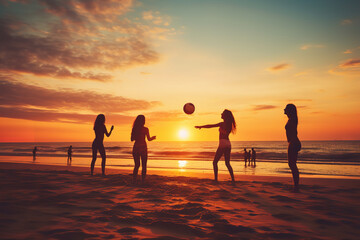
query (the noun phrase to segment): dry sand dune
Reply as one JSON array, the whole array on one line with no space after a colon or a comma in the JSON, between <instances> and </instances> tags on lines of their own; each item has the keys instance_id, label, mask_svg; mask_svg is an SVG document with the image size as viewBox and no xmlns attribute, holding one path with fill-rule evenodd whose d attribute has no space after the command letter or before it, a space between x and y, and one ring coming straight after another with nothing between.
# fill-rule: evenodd
<instances>
[{"instance_id":1,"label":"dry sand dune","mask_svg":"<svg viewBox=\"0 0 360 240\"><path fill-rule=\"evenodd\" d=\"M238 182L234 185L227 181L216 184L211 180L188 177L174 177L155 175L149 175L146 184L132 184L130 173L110 170L105 178L100 175L90 176L87 168L0 163L1 194L0 199L0 219L1 239L168 239L358 239L360 232L360 202L360 180L344 179L319 179L307 178L302 179L302 190L299 194L291 192L291 178L252 176L237 176Z\"/></svg>"}]
</instances>

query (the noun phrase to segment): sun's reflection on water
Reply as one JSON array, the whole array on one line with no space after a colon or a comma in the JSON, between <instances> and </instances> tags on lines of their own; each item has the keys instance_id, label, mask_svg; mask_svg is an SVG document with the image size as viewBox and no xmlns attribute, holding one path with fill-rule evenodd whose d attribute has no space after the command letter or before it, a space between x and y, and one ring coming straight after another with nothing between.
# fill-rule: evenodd
<instances>
[{"instance_id":1,"label":"sun's reflection on water","mask_svg":"<svg viewBox=\"0 0 360 240\"><path fill-rule=\"evenodd\" d=\"M186 171L185 166L186 168L187 162L186 160L185 160L179 160L178 163L179 171Z\"/></svg>"}]
</instances>

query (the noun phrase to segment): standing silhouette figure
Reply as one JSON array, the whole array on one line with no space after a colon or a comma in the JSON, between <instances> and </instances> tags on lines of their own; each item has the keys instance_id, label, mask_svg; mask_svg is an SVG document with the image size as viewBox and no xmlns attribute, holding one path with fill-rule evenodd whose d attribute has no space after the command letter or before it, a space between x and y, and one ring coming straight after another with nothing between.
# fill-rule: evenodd
<instances>
[{"instance_id":1,"label":"standing silhouette figure","mask_svg":"<svg viewBox=\"0 0 360 240\"><path fill-rule=\"evenodd\" d=\"M229 136L230 132L235 133L236 129L236 123L234 118L232 112L226 109L225 109L221 115L223 122L221 122L216 124L212 124L199 126L195 126L195 128L199 129L204 128L212 128L219 127L219 145L215 154L215 156L213 162L214 173L215 181L218 181L218 166L217 164L223 154L225 158L225 163L231 176L232 182L235 182L233 171L233 170L230 164L231 144L230 139L229 141Z\"/></svg>"},{"instance_id":2,"label":"standing silhouette figure","mask_svg":"<svg viewBox=\"0 0 360 240\"><path fill-rule=\"evenodd\" d=\"M297 131L298 121L297 110L295 105L293 104L288 104L284 110L284 114L288 115L288 120L286 125L285 125L287 141L288 141L288 163L292 173L293 177L294 187L294 191L299 191L299 171L297 165L298 152L300 151L301 147L301 143L297 136L298 132Z\"/></svg>"},{"instance_id":3,"label":"standing silhouette figure","mask_svg":"<svg viewBox=\"0 0 360 240\"><path fill-rule=\"evenodd\" d=\"M33 154L33 161L37 160L36 159L37 147L35 146L32 152Z\"/></svg>"},{"instance_id":4,"label":"standing silhouette figure","mask_svg":"<svg viewBox=\"0 0 360 240\"><path fill-rule=\"evenodd\" d=\"M131 135L131 141L135 141L133 146L133 150L132 154L134 159L135 167L134 165L133 176L133 182L135 183L137 179L138 171L138 170L140 166L140 161L141 159L142 171L142 182L144 182L146 177L147 166L147 162L148 156L146 138L145 140L146 137L148 141L156 140L156 136L154 136L150 137L149 129L143 125L145 125L145 116L143 115L138 115L133 124Z\"/></svg>"},{"instance_id":5,"label":"standing silhouette figure","mask_svg":"<svg viewBox=\"0 0 360 240\"><path fill-rule=\"evenodd\" d=\"M71 165L72 159L72 145L70 145L67 152L68 152L67 165Z\"/></svg>"},{"instance_id":6,"label":"standing silhouette figure","mask_svg":"<svg viewBox=\"0 0 360 240\"><path fill-rule=\"evenodd\" d=\"M246 163L247 165L248 153L246 149L245 147L244 149L244 157L245 167L247 166Z\"/></svg>"},{"instance_id":7,"label":"standing silhouette figure","mask_svg":"<svg viewBox=\"0 0 360 240\"><path fill-rule=\"evenodd\" d=\"M251 159L254 165L255 167L256 165L256 152L254 148L252 148L252 150Z\"/></svg>"},{"instance_id":8,"label":"standing silhouette figure","mask_svg":"<svg viewBox=\"0 0 360 240\"><path fill-rule=\"evenodd\" d=\"M92 144L92 154L91 171L91 175L93 175L94 167L96 160L97 156L97 152L98 150L102 158L102 165L101 163L102 169L102 174L104 177L105 173L106 155L104 146L103 144L104 134L108 137L110 136L115 126L111 126L110 132L107 131L105 124L105 117L103 114L99 114L95 120L93 129L95 133L95 138Z\"/></svg>"}]
</instances>

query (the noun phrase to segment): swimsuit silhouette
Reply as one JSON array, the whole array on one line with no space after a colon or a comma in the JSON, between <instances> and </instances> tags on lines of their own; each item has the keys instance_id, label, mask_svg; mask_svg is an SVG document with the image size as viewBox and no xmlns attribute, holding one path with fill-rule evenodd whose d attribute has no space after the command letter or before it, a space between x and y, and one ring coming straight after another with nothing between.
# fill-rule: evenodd
<instances>
[{"instance_id":1,"label":"swimsuit silhouette","mask_svg":"<svg viewBox=\"0 0 360 240\"><path fill-rule=\"evenodd\" d=\"M210 128L219 127L219 145L217 150L213 161L214 175L215 181L218 181L218 162L220 159L223 154L225 158L225 163L227 167L231 177L232 181L235 182L233 171L233 170L230 164L231 144L230 140L229 139L229 135L232 131L234 133L236 129L236 123L234 118L232 112L226 109L225 109L221 115L221 117L224 121L216 124L212 124L199 126L195 126L195 128L199 129L204 128Z\"/></svg>"},{"instance_id":2,"label":"swimsuit silhouette","mask_svg":"<svg viewBox=\"0 0 360 240\"><path fill-rule=\"evenodd\" d=\"M135 166L134 164L133 177L133 181L136 182L139 166L140 168L140 161L141 159L142 171L142 180L144 183L146 176L147 166L147 162L148 156L146 140L145 137L149 141L155 140L157 136L150 137L149 129L143 125L145 125L145 116L143 115L138 115L133 124L133 126L131 136L131 141L135 141L134 144L132 153L133 155Z\"/></svg>"},{"instance_id":3,"label":"swimsuit silhouette","mask_svg":"<svg viewBox=\"0 0 360 240\"><path fill-rule=\"evenodd\" d=\"M114 126L111 127L110 132L107 131L105 124L105 117L103 114L99 114L96 119L94 125L93 129L95 133L95 138L92 144L92 154L91 171L91 175L93 175L94 167L96 160L97 156L97 152L98 150L102 158L102 175L105 175L105 171L106 157L105 149L103 143L104 136L105 134L108 138L110 136L114 128Z\"/></svg>"}]
</instances>

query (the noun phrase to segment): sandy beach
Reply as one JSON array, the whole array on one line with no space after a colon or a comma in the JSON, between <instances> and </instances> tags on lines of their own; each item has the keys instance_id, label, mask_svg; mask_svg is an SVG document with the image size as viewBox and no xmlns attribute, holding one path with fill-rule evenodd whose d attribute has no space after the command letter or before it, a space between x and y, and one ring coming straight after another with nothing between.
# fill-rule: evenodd
<instances>
[{"instance_id":1,"label":"sandy beach","mask_svg":"<svg viewBox=\"0 0 360 240\"><path fill-rule=\"evenodd\" d=\"M360 180L348 179L301 178L301 193L291 192L292 183L290 177L252 176L236 176L237 183L233 186L228 180L228 176L222 175L218 184L207 178L183 177L173 177L165 174L149 172L146 184L133 184L129 171L112 170L108 168L106 177L100 176L100 169L96 169L96 175L90 177L88 168L65 166L56 166L14 163L0 163L0 219L1 239L217 239L357 239L360 234L360 204L358 200L360 196Z\"/></svg>"}]
</instances>

